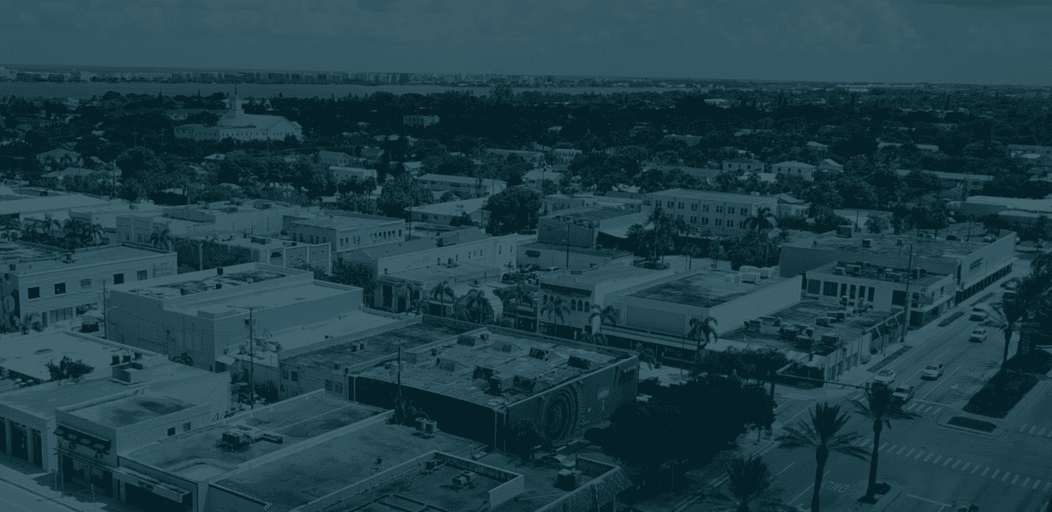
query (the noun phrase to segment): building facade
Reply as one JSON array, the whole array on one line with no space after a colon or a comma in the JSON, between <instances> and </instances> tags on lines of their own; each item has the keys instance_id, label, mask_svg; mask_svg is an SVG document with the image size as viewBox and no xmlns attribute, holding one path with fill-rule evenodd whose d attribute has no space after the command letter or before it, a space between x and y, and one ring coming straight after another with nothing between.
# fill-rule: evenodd
<instances>
[{"instance_id":1,"label":"building facade","mask_svg":"<svg viewBox=\"0 0 1052 512\"><path fill-rule=\"evenodd\" d=\"M739 171L760 173L764 172L765 164L761 161L749 158L736 158L734 159L727 160L722 163L722 170L735 172Z\"/></svg>"},{"instance_id":2,"label":"building facade","mask_svg":"<svg viewBox=\"0 0 1052 512\"><path fill-rule=\"evenodd\" d=\"M324 217L285 216L283 223L283 230L291 241L300 243L321 244L329 244L333 260L341 260L349 252L372 246L392 243L404 240L405 220L387 217L345 212L341 212Z\"/></svg>"},{"instance_id":3,"label":"building facade","mask_svg":"<svg viewBox=\"0 0 1052 512\"><path fill-rule=\"evenodd\" d=\"M772 164L771 169L773 174L780 175L786 175L799 177L806 181L813 181L815 172L817 168L813 165L795 161L786 161L781 163Z\"/></svg>"},{"instance_id":4,"label":"building facade","mask_svg":"<svg viewBox=\"0 0 1052 512\"><path fill-rule=\"evenodd\" d=\"M806 294L813 298L851 306L871 305L874 310L886 312L905 310L908 284L911 305L910 325L919 327L927 324L947 311L956 304L956 283L953 275L929 272L925 269L894 268L874 265L864 261L855 262L837 261L824 265L806 273Z\"/></svg>"},{"instance_id":5,"label":"building facade","mask_svg":"<svg viewBox=\"0 0 1052 512\"><path fill-rule=\"evenodd\" d=\"M769 208L773 214L779 211L777 198L773 197L709 192L684 189L672 189L646 195L651 208L661 208L667 213L695 227L702 232L709 231L716 235L742 235L748 231L746 224L749 217L757 215L763 208Z\"/></svg>"},{"instance_id":6,"label":"building facade","mask_svg":"<svg viewBox=\"0 0 1052 512\"><path fill-rule=\"evenodd\" d=\"M419 183L433 192L457 192L478 195L490 195L499 193L507 188L506 182L502 180L490 179L479 179L463 176L454 176L434 174L426 174L416 178Z\"/></svg>"}]
</instances>

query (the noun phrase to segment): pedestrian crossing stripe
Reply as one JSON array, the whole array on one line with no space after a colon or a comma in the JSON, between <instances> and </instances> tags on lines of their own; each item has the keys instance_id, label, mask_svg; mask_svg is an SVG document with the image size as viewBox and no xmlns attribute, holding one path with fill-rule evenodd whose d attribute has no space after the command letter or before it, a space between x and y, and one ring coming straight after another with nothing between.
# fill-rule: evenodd
<instances>
[{"instance_id":1,"label":"pedestrian crossing stripe","mask_svg":"<svg viewBox=\"0 0 1052 512\"><path fill-rule=\"evenodd\" d=\"M916 460L920 458L925 452L922 449L914 458L914 460Z\"/></svg>"},{"instance_id":2,"label":"pedestrian crossing stripe","mask_svg":"<svg viewBox=\"0 0 1052 512\"><path fill-rule=\"evenodd\" d=\"M996 469L990 474L992 467L943 456L932 452L910 448L908 452L902 453L909 447L905 446L892 445L888 449L888 443L883 443L879 450L907 457L911 457L916 461L934 464L940 464L953 470L967 471L971 474L975 474L982 470L978 475L984 477L988 475L992 480L1000 477L1001 481L1013 485L1019 484L1023 487L1029 487L1033 490L1037 490L1044 484L1043 492L1052 489L1052 481L1036 480L1032 477L1026 477L1021 474L1015 474Z\"/></svg>"},{"instance_id":3,"label":"pedestrian crossing stripe","mask_svg":"<svg viewBox=\"0 0 1052 512\"><path fill-rule=\"evenodd\" d=\"M944 458L940 455L933 461L931 462L936 463L937 463Z\"/></svg>"},{"instance_id":4,"label":"pedestrian crossing stripe","mask_svg":"<svg viewBox=\"0 0 1052 512\"><path fill-rule=\"evenodd\" d=\"M988 465L981 474L981 476L986 476L986 475L989 471L991 469Z\"/></svg>"}]
</instances>

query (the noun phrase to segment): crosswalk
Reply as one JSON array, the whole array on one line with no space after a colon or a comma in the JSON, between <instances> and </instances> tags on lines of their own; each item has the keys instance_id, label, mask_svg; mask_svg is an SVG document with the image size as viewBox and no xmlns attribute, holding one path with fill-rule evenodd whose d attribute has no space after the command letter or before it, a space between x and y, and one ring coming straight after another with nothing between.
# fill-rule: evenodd
<instances>
[{"instance_id":1,"label":"crosswalk","mask_svg":"<svg viewBox=\"0 0 1052 512\"><path fill-rule=\"evenodd\" d=\"M935 415L944 410L942 406L928 404L916 401L912 401L903 407L903 410L919 414L929 414Z\"/></svg>"},{"instance_id":2,"label":"crosswalk","mask_svg":"<svg viewBox=\"0 0 1052 512\"><path fill-rule=\"evenodd\" d=\"M1020 433L1042 437L1047 437L1052 438L1052 425L1037 425L1024 423L1016 431Z\"/></svg>"},{"instance_id":3,"label":"crosswalk","mask_svg":"<svg viewBox=\"0 0 1052 512\"><path fill-rule=\"evenodd\" d=\"M998 480L1009 485L1019 485L1029 490L1047 492L1052 488L1052 480L1045 480L1010 472L933 452L883 441L878 451L883 453L902 457L918 463L926 463L952 470L958 471L979 477L988 477L992 480ZM855 444L860 448L871 450L874 445L873 439L864 439Z\"/></svg>"}]
</instances>

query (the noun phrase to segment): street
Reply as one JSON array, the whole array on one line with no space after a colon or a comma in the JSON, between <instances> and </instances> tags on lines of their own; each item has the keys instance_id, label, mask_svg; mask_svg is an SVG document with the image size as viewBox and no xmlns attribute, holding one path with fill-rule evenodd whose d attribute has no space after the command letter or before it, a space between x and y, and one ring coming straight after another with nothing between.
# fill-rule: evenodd
<instances>
[{"instance_id":1,"label":"street","mask_svg":"<svg viewBox=\"0 0 1052 512\"><path fill-rule=\"evenodd\" d=\"M32 493L0 479L0 510L15 512L70 512L70 509L60 504L34 493Z\"/></svg>"}]
</instances>

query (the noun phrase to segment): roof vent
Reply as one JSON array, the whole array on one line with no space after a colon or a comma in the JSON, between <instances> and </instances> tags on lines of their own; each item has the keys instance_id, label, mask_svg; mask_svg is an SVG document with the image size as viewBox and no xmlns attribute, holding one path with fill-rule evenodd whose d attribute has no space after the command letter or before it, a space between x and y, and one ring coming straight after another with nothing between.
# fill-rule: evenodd
<instances>
[{"instance_id":1,"label":"roof vent","mask_svg":"<svg viewBox=\"0 0 1052 512\"><path fill-rule=\"evenodd\" d=\"M862 247L865 248L871 248L872 246L872 239L863 239L862 242Z\"/></svg>"},{"instance_id":2,"label":"roof vent","mask_svg":"<svg viewBox=\"0 0 1052 512\"><path fill-rule=\"evenodd\" d=\"M592 365L592 361L578 356L570 356L568 363L569 366L589 371L593 369Z\"/></svg>"},{"instance_id":3,"label":"roof vent","mask_svg":"<svg viewBox=\"0 0 1052 512\"><path fill-rule=\"evenodd\" d=\"M463 335L458 336L457 343L458 345L475 346L477 343L479 339L474 336L469 335L465 334L461 334Z\"/></svg>"},{"instance_id":4,"label":"roof vent","mask_svg":"<svg viewBox=\"0 0 1052 512\"><path fill-rule=\"evenodd\" d=\"M538 359L545 361L548 361L550 357L551 351L550 349L543 349L534 347L530 349L530 357Z\"/></svg>"}]
</instances>

